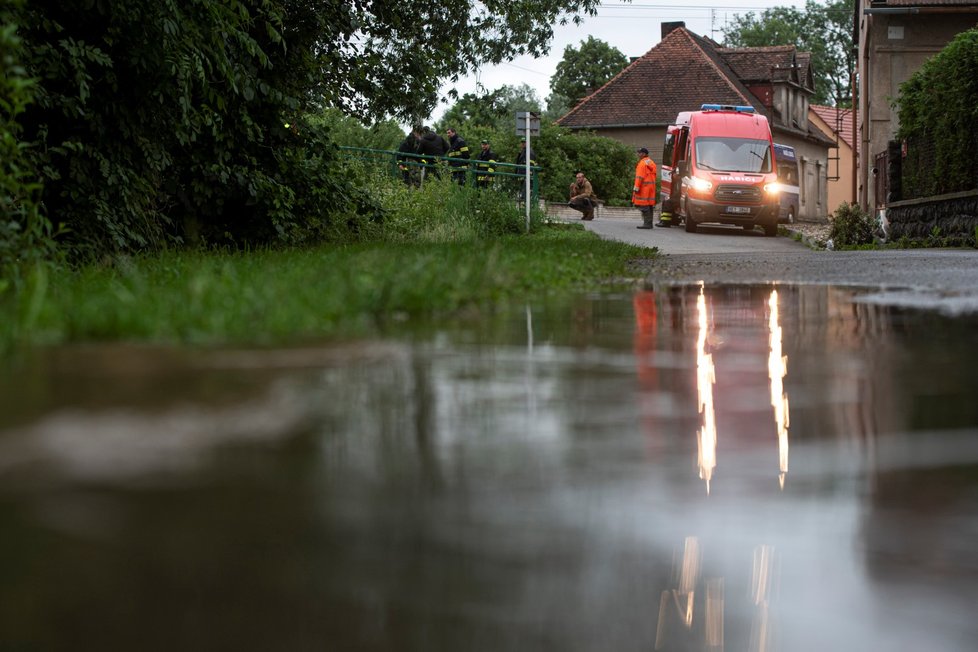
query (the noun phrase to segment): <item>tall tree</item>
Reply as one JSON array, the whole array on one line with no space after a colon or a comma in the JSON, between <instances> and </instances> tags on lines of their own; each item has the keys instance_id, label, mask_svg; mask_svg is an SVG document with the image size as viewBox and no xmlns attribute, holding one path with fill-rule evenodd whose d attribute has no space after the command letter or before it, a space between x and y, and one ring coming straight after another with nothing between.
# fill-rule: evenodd
<instances>
[{"instance_id":1,"label":"tall tree","mask_svg":"<svg viewBox=\"0 0 978 652\"><path fill-rule=\"evenodd\" d=\"M540 111L540 101L532 87L526 84L518 86L505 85L493 91L480 95L468 93L464 95L451 107L445 113L439 122L439 128L464 126L469 127L490 127L495 129L512 128L516 111Z\"/></svg>"},{"instance_id":2,"label":"tall tree","mask_svg":"<svg viewBox=\"0 0 978 652\"><path fill-rule=\"evenodd\" d=\"M602 40L589 36L587 41L581 41L580 49L569 45L565 48L562 59L557 65L556 71L550 80L551 96L548 100L548 104L563 104L571 107L608 81L628 65L628 59L621 51Z\"/></svg>"},{"instance_id":3,"label":"tall tree","mask_svg":"<svg viewBox=\"0 0 978 652\"><path fill-rule=\"evenodd\" d=\"M209 0L149 2L74 0L23 2L1 0L0 34L15 33L23 42L21 63L27 79L37 80L32 103L16 116L15 134L33 172L43 180L38 205L66 228L63 239L74 251L99 256L107 252L153 249L188 240L207 243L306 242L353 224L351 215L376 217L374 200L340 171L323 125L305 119L329 106L368 120L428 115L441 85L481 65L547 52L555 24L580 20L579 13L593 14L599 0L497 0L491 3L448 0L360 0Z\"/></svg>"},{"instance_id":4,"label":"tall tree","mask_svg":"<svg viewBox=\"0 0 978 652\"><path fill-rule=\"evenodd\" d=\"M831 0L825 5L808 0L804 10L781 7L744 15L736 15L724 29L724 45L728 47L755 47L785 45L794 45L801 51L811 52L816 86L813 102L843 106L851 105L850 77L854 67L852 30L853 0Z\"/></svg>"}]
</instances>

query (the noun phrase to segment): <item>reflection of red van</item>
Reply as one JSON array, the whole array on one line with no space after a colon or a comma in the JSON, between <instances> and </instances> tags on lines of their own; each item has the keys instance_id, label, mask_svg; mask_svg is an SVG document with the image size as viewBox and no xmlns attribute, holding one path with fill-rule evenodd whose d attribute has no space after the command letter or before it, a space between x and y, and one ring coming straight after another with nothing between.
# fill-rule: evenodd
<instances>
[{"instance_id":1,"label":"reflection of red van","mask_svg":"<svg viewBox=\"0 0 978 652\"><path fill-rule=\"evenodd\" d=\"M762 225L766 236L776 236L779 213L779 191L771 131L766 117L755 113L753 107L711 105L705 104L700 111L682 112L667 130L662 162L662 193L669 198L668 208L685 220L686 231L695 233L698 223L716 223L739 225L749 230ZM671 196L673 179L682 180L678 196Z\"/></svg>"}]
</instances>

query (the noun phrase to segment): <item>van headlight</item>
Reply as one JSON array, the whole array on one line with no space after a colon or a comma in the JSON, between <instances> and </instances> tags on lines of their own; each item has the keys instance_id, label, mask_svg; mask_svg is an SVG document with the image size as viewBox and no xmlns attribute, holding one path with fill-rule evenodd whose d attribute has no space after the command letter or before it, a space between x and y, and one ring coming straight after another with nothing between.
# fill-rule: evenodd
<instances>
[{"instance_id":1,"label":"van headlight","mask_svg":"<svg viewBox=\"0 0 978 652\"><path fill-rule=\"evenodd\" d=\"M693 176L690 181L692 189L698 192L707 192L711 190L713 186L712 182L702 178Z\"/></svg>"},{"instance_id":2,"label":"van headlight","mask_svg":"<svg viewBox=\"0 0 978 652\"><path fill-rule=\"evenodd\" d=\"M766 194L771 195L778 195L782 192L783 188L782 184L777 182L773 182L764 185L764 190Z\"/></svg>"}]
</instances>

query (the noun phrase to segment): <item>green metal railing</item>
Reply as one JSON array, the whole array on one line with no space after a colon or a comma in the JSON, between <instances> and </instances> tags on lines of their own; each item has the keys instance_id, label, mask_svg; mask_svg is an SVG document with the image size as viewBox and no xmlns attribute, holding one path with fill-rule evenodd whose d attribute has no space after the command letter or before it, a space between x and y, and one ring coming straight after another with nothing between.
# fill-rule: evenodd
<instances>
[{"instance_id":1,"label":"green metal railing","mask_svg":"<svg viewBox=\"0 0 978 652\"><path fill-rule=\"evenodd\" d=\"M521 198L525 187L525 166L512 163L492 162L493 172L479 168L487 163L473 159L464 159L445 157L436 157L405 153L395 151L343 146L339 148L345 157L358 160L388 171L393 177L400 177L407 182L419 185L423 183L426 177L434 173L459 176L468 185L513 192L517 198ZM539 198L539 174L542 169L538 166L530 166L531 201L535 203Z\"/></svg>"}]
</instances>

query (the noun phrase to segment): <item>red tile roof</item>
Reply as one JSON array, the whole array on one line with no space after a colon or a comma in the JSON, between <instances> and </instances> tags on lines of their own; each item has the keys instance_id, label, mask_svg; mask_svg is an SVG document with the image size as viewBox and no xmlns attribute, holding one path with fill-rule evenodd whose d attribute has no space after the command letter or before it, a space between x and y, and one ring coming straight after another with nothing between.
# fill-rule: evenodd
<instances>
[{"instance_id":1,"label":"red tile roof","mask_svg":"<svg viewBox=\"0 0 978 652\"><path fill-rule=\"evenodd\" d=\"M683 27L672 31L658 44L558 120L559 124L572 128L645 127L671 124L680 111L695 110L705 103L752 105L759 112L774 120L770 110L745 85L787 80L809 88L813 86L810 54L796 51L794 45L748 48L723 48L710 39L697 35ZM810 124L808 131L816 137L822 134Z\"/></svg>"},{"instance_id":2,"label":"red tile roof","mask_svg":"<svg viewBox=\"0 0 978 652\"><path fill-rule=\"evenodd\" d=\"M734 71L741 81L747 82L789 79L798 82L798 76L795 67L795 46L774 46L772 47L730 48L718 48L717 51Z\"/></svg>"},{"instance_id":3,"label":"red tile roof","mask_svg":"<svg viewBox=\"0 0 978 652\"><path fill-rule=\"evenodd\" d=\"M718 45L683 28L678 28L668 34L661 42L576 106L557 122L561 125L574 128L587 128L670 125L680 111L697 109L704 103L751 105L764 114L769 113L740 81L732 69L717 53Z\"/></svg>"},{"instance_id":4,"label":"red tile roof","mask_svg":"<svg viewBox=\"0 0 978 652\"><path fill-rule=\"evenodd\" d=\"M842 108L818 105L810 105L810 109L814 112L827 124L829 128L852 148L854 140L853 137L852 110L847 108Z\"/></svg>"}]
</instances>

